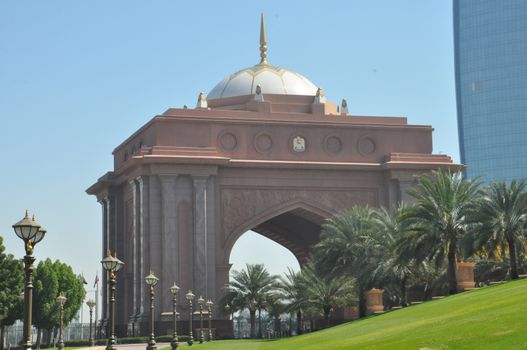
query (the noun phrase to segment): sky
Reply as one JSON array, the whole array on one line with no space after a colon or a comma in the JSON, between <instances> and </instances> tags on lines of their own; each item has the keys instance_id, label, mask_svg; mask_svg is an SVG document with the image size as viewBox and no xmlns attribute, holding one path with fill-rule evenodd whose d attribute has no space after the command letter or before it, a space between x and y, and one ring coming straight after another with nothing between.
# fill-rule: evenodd
<instances>
[{"instance_id":1,"label":"sky","mask_svg":"<svg viewBox=\"0 0 527 350\"><path fill-rule=\"evenodd\" d=\"M53 0L47 1L3 0L0 5L0 147L3 156L0 165L0 231L7 252L22 258L23 245L10 226L21 219L27 207L49 232L35 250L37 262L47 257L65 262L87 278L90 292L96 274L101 268L101 207L85 190L113 166L112 150L151 118L171 107L194 106L200 91L208 92L224 77L259 62L259 21L261 12L265 13L269 63L299 72L323 89L328 99L338 103L343 98L347 99L351 114L368 115L407 116L410 123L434 126L434 153L446 153L459 162L455 97L451 1L441 0L253 1L165 1L99 0L85 1ZM242 269L245 263L265 263L272 273L281 273L289 266L298 269L298 263L289 251L254 233L246 233L235 245L230 259L234 269Z\"/></svg>"}]
</instances>

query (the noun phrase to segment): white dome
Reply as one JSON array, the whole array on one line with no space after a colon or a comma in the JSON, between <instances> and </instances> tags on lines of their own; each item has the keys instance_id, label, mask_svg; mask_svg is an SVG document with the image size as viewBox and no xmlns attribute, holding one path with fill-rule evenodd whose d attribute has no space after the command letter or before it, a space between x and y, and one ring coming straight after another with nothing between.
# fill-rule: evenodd
<instances>
[{"instance_id":1,"label":"white dome","mask_svg":"<svg viewBox=\"0 0 527 350\"><path fill-rule=\"evenodd\" d=\"M263 94L307 95L316 96L317 87L305 77L295 72L267 64L259 64L252 67L241 70L222 80L208 94L207 99L217 99L221 98L254 94L257 86L260 85Z\"/></svg>"}]
</instances>

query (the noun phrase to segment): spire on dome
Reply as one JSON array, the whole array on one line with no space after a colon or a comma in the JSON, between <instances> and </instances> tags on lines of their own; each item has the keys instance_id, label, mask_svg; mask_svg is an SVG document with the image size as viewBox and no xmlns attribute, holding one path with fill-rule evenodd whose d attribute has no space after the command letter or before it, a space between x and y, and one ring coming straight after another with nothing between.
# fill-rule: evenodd
<instances>
[{"instance_id":1,"label":"spire on dome","mask_svg":"<svg viewBox=\"0 0 527 350\"><path fill-rule=\"evenodd\" d=\"M264 15L262 12L261 17L260 40L260 58L261 56L260 64L264 65L267 64L267 59L266 61L267 53L266 55L267 47L266 37L265 30Z\"/></svg>"}]
</instances>

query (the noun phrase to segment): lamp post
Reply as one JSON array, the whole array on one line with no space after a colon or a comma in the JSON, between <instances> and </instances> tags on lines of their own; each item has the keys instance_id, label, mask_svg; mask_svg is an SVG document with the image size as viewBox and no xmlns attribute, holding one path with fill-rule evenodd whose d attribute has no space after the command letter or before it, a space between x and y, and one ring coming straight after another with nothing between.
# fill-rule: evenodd
<instances>
[{"instance_id":1,"label":"lamp post","mask_svg":"<svg viewBox=\"0 0 527 350\"><path fill-rule=\"evenodd\" d=\"M63 328L63 317L64 305L67 300L67 298L63 295L62 291L56 299L56 303L57 302L59 306L60 316L60 320L59 337L57 345L57 349L61 350L64 349Z\"/></svg>"},{"instance_id":2,"label":"lamp post","mask_svg":"<svg viewBox=\"0 0 527 350\"><path fill-rule=\"evenodd\" d=\"M154 331L154 286L158 284L159 279L153 274L152 270L149 275L145 277L146 284L150 287L150 338L148 344L146 348L148 350L156 350L156 345Z\"/></svg>"},{"instance_id":3,"label":"lamp post","mask_svg":"<svg viewBox=\"0 0 527 350\"><path fill-rule=\"evenodd\" d=\"M31 328L32 322L32 297L33 285L32 281L33 269L33 264L35 260L33 253L34 246L42 240L47 231L36 222L34 216L32 220L30 220L28 211L26 209L25 217L21 220L12 226L16 235L24 241L26 255L24 256L25 274L24 305L24 315L23 334L22 349L30 350L32 346Z\"/></svg>"},{"instance_id":4,"label":"lamp post","mask_svg":"<svg viewBox=\"0 0 527 350\"><path fill-rule=\"evenodd\" d=\"M173 350L177 349L178 345L177 326L177 312L176 308L177 300L177 294L180 288L177 286L175 282L174 283L172 287L170 287L170 292L172 293L173 297L173 337L171 343L171 347Z\"/></svg>"},{"instance_id":5,"label":"lamp post","mask_svg":"<svg viewBox=\"0 0 527 350\"><path fill-rule=\"evenodd\" d=\"M89 308L90 321L89 326L89 339L90 345L91 347L95 346L95 343L92 332L92 321L93 309L96 304L94 300L93 299L89 299L86 303Z\"/></svg>"},{"instance_id":6,"label":"lamp post","mask_svg":"<svg viewBox=\"0 0 527 350\"><path fill-rule=\"evenodd\" d=\"M212 323L212 310L213 302L209 299L206 303L208 310L208 341L211 341L212 339L212 327L211 329Z\"/></svg>"},{"instance_id":7,"label":"lamp post","mask_svg":"<svg viewBox=\"0 0 527 350\"><path fill-rule=\"evenodd\" d=\"M199 342L200 344L203 343L204 339L203 322L203 306L205 302L201 295L198 299L199 310L200 322L200 331Z\"/></svg>"},{"instance_id":8,"label":"lamp post","mask_svg":"<svg viewBox=\"0 0 527 350\"><path fill-rule=\"evenodd\" d=\"M115 334L115 301L116 279L115 275L117 271L121 269L124 263L111 254L109 250L107 255L108 256L101 260L102 267L108 272L109 278L110 299L109 297L110 307L109 306L110 315L110 332L107 343L106 350L115 350L116 339Z\"/></svg>"},{"instance_id":9,"label":"lamp post","mask_svg":"<svg viewBox=\"0 0 527 350\"><path fill-rule=\"evenodd\" d=\"M193 342L194 342L192 330L193 322L193 317L192 302L195 296L192 292L190 289L186 295L186 299L188 300L189 304L189 337L187 342L189 346L192 346Z\"/></svg>"}]
</instances>

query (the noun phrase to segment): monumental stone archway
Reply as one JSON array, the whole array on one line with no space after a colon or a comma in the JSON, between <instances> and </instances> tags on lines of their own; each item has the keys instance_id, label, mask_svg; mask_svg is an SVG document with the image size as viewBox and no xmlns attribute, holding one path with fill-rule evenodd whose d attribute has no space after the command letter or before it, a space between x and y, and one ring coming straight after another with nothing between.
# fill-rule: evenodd
<instances>
[{"instance_id":1,"label":"monumental stone archway","mask_svg":"<svg viewBox=\"0 0 527 350\"><path fill-rule=\"evenodd\" d=\"M432 126L408 125L405 117L371 117L350 115L345 100L339 107L325 98L323 92L300 74L267 64L264 34L260 64L238 72L221 81L207 96L200 94L196 108L172 108L150 120L114 150L114 169L100 178L87 192L96 196L103 209L103 255L108 249L115 252L126 265L117 275L117 331L120 336L146 334L149 299L144 278L151 269L160 279L156 292L156 318L160 333L165 334L170 323L162 313L171 311L170 285L175 281L184 293L191 288L195 294L218 301L229 276L229 255L236 240L245 232L251 229L279 243L291 251L302 265L319 237L320 226L326 218L352 205L384 206L390 208L406 198L406 189L414 184L414 176L438 168L459 169L447 155L432 155ZM228 316L215 309L214 326L220 334L232 331ZM189 317L183 292L178 299L182 321ZM106 293L104 298L103 319L107 316ZM186 322L179 330L185 332Z\"/></svg>"}]
</instances>

